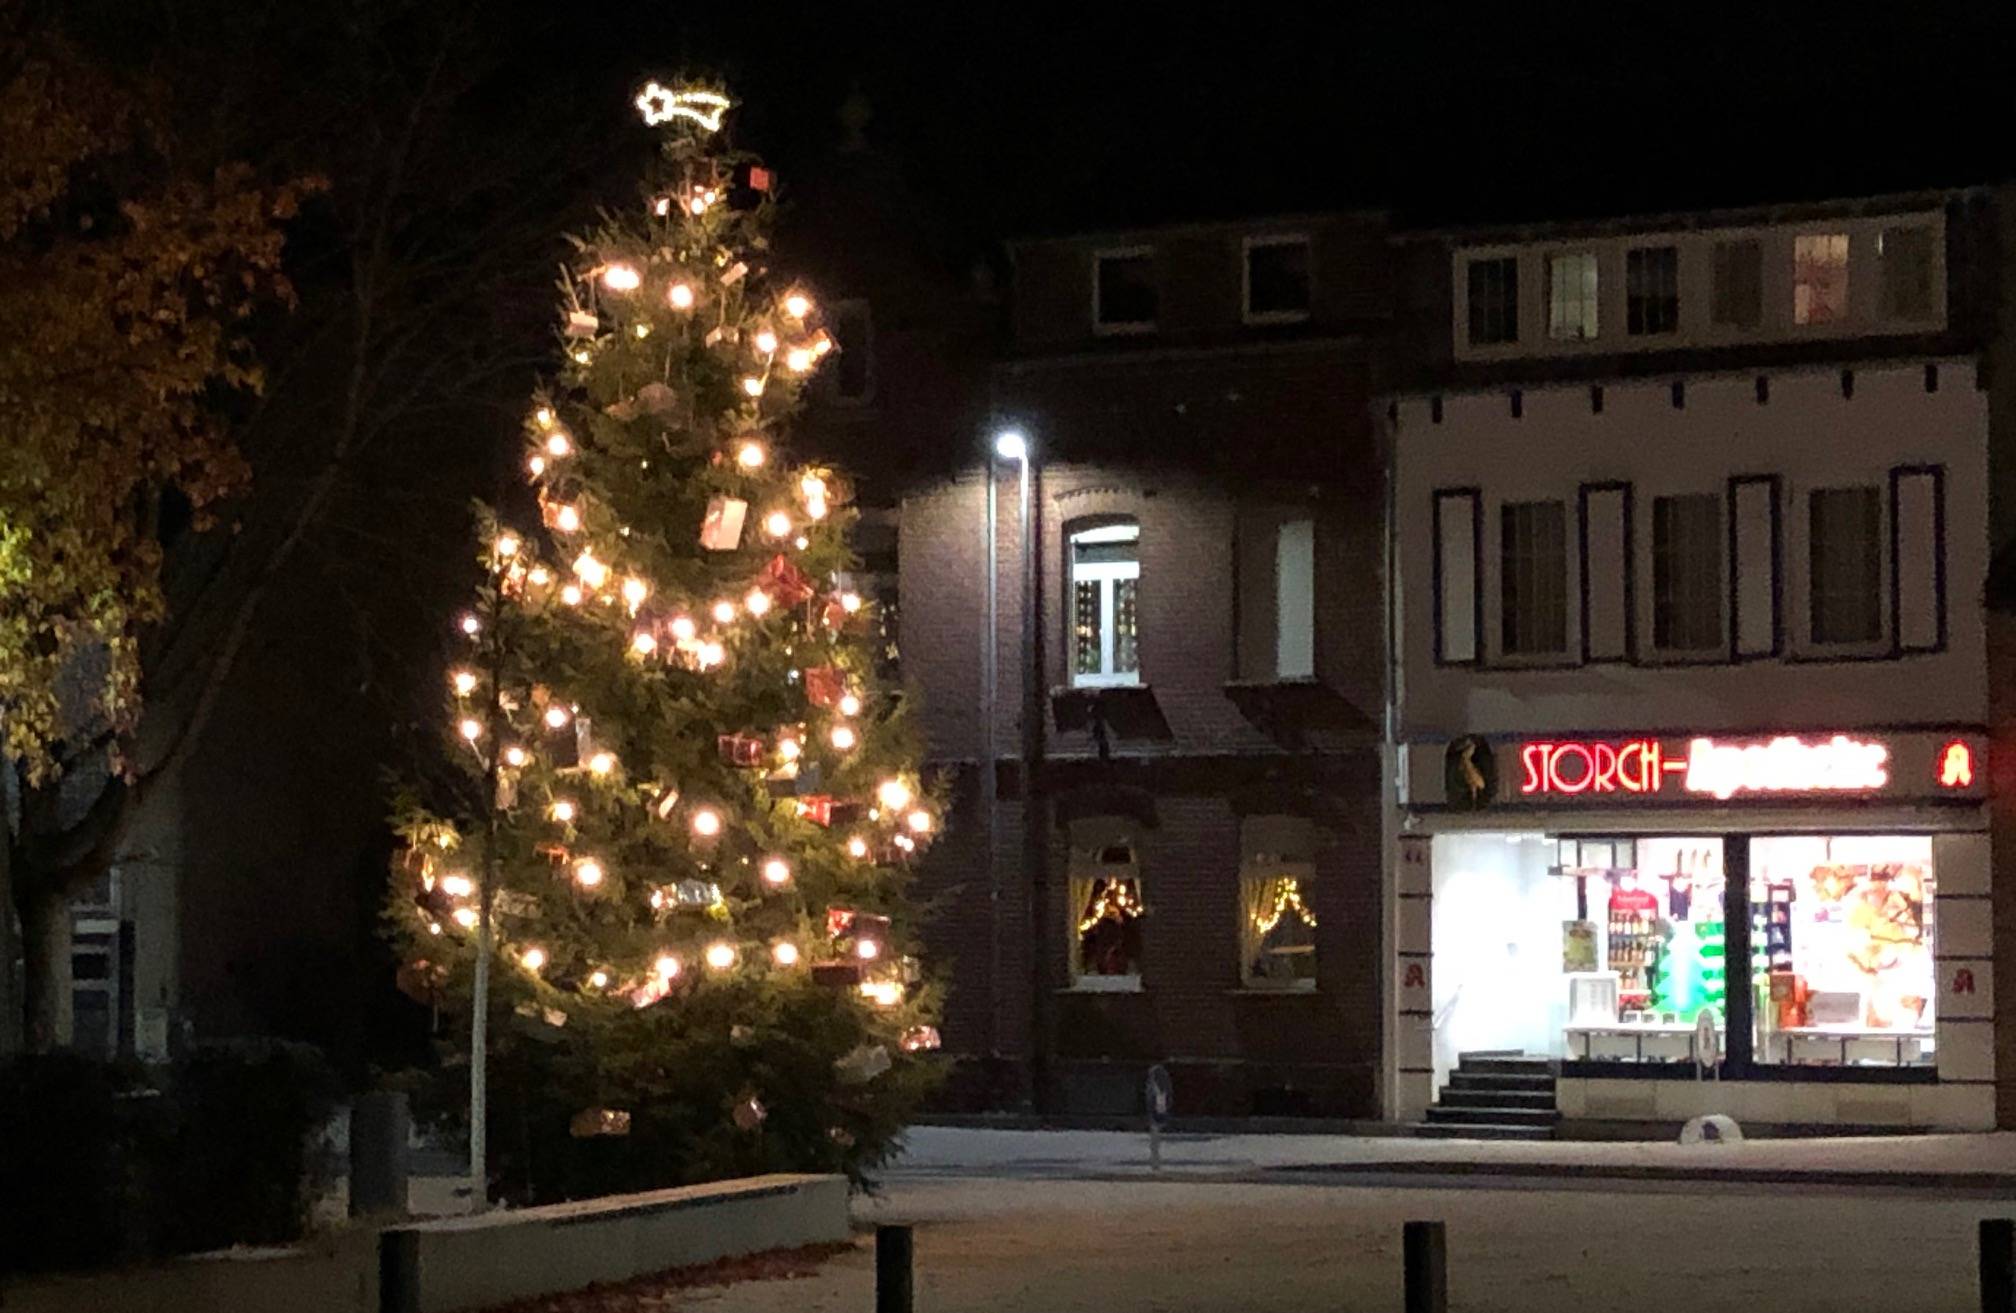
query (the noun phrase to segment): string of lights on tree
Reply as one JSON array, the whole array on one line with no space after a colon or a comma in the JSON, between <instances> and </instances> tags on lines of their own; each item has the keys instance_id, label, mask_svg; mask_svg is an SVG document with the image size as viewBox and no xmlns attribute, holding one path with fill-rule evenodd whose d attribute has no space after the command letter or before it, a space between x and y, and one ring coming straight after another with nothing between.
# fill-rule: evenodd
<instances>
[{"instance_id":1,"label":"string of lights on tree","mask_svg":"<svg viewBox=\"0 0 2016 1313\"><path fill-rule=\"evenodd\" d=\"M669 1005L713 978L803 972L897 1015L917 991L898 900L906 864L938 829L942 805L916 771L916 744L897 696L876 675L869 603L856 588L849 485L831 469L789 462L779 438L808 381L837 348L808 290L769 277L762 223L772 203L770 173L720 143L726 96L650 84L636 102L646 122L665 130L662 167L638 205L583 237L560 281L562 366L524 418L525 514L480 509L482 585L458 623L462 657L450 670L448 733L472 806L406 805L395 914L415 992L449 991L475 955L484 870L491 871L491 923L502 988L521 1014L560 1027L587 1011ZM935 1030L901 1027L905 1048L935 1046Z\"/></svg>"}]
</instances>

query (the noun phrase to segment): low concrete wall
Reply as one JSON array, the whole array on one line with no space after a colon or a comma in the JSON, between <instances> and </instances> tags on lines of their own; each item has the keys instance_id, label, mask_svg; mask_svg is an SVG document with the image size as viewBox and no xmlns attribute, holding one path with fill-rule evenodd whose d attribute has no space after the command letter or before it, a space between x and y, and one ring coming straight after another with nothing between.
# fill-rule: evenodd
<instances>
[{"instance_id":1,"label":"low concrete wall","mask_svg":"<svg viewBox=\"0 0 2016 1313\"><path fill-rule=\"evenodd\" d=\"M634 1278L672 1268L761 1251L848 1239L848 1183L840 1176L777 1174L736 1181L434 1221L389 1229L382 1234L383 1309L388 1313L451 1313Z\"/></svg>"},{"instance_id":2,"label":"low concrete wall","mask_svg":"<svg viewBox=\"0 0 2016 1313\"><path fill-rule=\"evenodd\" d=\"M85 1310L131 1313L379 1313L378 1252L375 1234L360 1231L336 1236L323 1243L296 1249L235 1250L125 1271L36 1278L0 1283L0 1309L7 1313L81 1313Z\"/></svg>"}]
</instances>

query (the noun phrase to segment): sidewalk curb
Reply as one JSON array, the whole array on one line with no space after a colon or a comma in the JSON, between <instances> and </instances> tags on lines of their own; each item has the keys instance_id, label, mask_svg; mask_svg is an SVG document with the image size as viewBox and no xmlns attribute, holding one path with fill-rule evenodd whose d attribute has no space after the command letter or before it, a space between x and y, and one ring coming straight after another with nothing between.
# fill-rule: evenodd
<instances>
[{"instance_id":1,"label":"sidewalk curb","mask_svg":"<svg viewBox=\"0 0 2016 1313\"><path fill-rule=\"evenodd\" d=\"M1271 1173L1318 1175L1459 1177L1476 1176L1553 1179L1789 1185L2005 1192L2016 1196L2016 1174L1989 1172L1901 1172L1876 1169L1701 1167L1642 1164L1621 1164L1404 1160L1380 1162L1286 1164L1265 1169Z\"/></svg>"}]
</instances>

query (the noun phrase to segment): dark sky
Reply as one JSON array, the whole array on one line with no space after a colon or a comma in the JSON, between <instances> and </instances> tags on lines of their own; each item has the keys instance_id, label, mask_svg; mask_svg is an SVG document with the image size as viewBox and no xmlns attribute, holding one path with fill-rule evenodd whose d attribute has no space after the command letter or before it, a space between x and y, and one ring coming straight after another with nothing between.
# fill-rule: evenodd
<instances>
[{"instance_id":1,"label":"dark sky","mask_svg":"<svg viewBox=\"0 0 2016 1313\"><path fill-rule=\"evenodd\" d=\"M2016 20L2003 3L1674 5L1627 4L1083 5L1074 10L985 5L654 5L605 2L531 8L512 30L528 77L554 77L605 106L641 76L687 68L719 70L746 101L740 138L788 167L836 138L836 105L857 84L876 108L870 137L906 158L916 183L947 200L976 235L1358 204L1389 204L1420 221L1505 218L1806 197L1973 182L2010 173L2016 150L2009 77L2016 68Z\"/></svg>"}]
</instances>

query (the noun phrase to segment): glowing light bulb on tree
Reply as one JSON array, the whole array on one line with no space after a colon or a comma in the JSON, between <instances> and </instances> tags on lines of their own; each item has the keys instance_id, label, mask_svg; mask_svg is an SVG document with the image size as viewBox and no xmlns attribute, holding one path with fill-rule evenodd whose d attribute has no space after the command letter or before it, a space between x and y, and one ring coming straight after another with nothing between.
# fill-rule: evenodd
<instances>
[{"instance_id":1,"label":"glowing light bulb on tree","mask_svg":"<svg viewBox=\"0 0 2016 1313\"><path fill-rule=\"evenodd\" d=\"M459 627L465 635L474 636L481 631L481 621L473 613L462 616L459 622Z\"/></svg>"},{"instance_id":2,"label":"glowing light bulb on tree","mask_svg":"<svg viewBox=\"0 0 2016 1313\"><path fill-rule=\"evenodd\" d=\"M766 329L758 332L754 339L754 345L759 352L767 356L775 353L779 344L776 334Z\"/></svg>"},{"instance_id":3,"label":"glowing light bulb on tree","mask_svg":"<svg viewBox=\"0 0 2016 1313\"><path fill-rule=\"evenodd\" d=\"M471 908L464 907L456 909L450 917L461 927L465 929L475 929L479 923L480 917L477 911Z\"/></svg>"},{"instance_id":4,"label":"glowing light bulb on tree","mask_svg":"<svg viewBox=\"0 0 2016 1313\"><path fill-rule=\"evenodd\" d=\"M909 806L913 796L911 789L902 780L893 778L884 781L878 786L877 797L882 806L891 811L899 811Z\"/></svg>"},{"instance_id":5,"label":"glowing light bulb on tree","mask_svg":"<svg viewBox=\"0 0 2016 1313\"><path fill-rule=\"evenodd\" d=\"M735 605L731 601L721 600L714 604L711 614L717 624L729 624L735 619L736 611Z\"/></svg>"},{"instance_id":6,"label":"glowing light bulb on tree","mask_svg":"<svg viewBox=\"0 0 2016 1313\"><path fill-rule=\"evenodd\" d=\"M691 818L691 828L696 835L703 838L711 838L719 835L722 823L719 813L710 808L703 808L696 811Z\"/></svg>"},{"instance_id":7,"label":"glowing light bulb on tree","mask_svg":"<svg viewBox=\"0 0 2016 1313\"><path fill-rule=\"evenodd\" d=\"M444 876L440 883L441 889L451 897L466 898L474 892L473 882L466 876L458 873Z\"/></svg>"},{"instance_id":8,"label":"glowing light bulb on tree","mask_svg":"<svg viewBox=\"0 0 2016 1313\"><path fill-rule=\"evenodd\" d=\"M633 615L649 595L649 586L644 580L633 576L626 579L622 586L622 597Z\"/></svg>"},{"instance_id":9,"label":"glowing light bulb on tree","mask_svg":"<svg viewBox=\"0 0 2016 1313\"><path fill-rule=\"evenodd\" d=\"M570 504L558 507L554 515L554 525L560 532L567 533L577 532L581 527L581 518L578 508Z\"/></svg>"},{"instance_id":10,"label":"glowing light bulb on tree","mask_svg":"<svg viewBox=\"0 0 2016 1313\"><path fill-rule=\"evenodd\" d=\"M781 539L790 535L793 527L790 517L786 512L780 510L769 513L766 517L764 523L765 532L769 537Z\"/></svg>"},{"instance_id":11,"label":"glowing light bulb on tree","mask_svg":"<svg viewBox=\"0 0 2016 1313\"><path fill-rule=\"evenodd\" d=\"M613 754L607 751L599 751L592 755L588 764L590 772L597 776L607 776L614 771L616 764Z\"/></svg>"},{"instance_id":12,"label":"glowing light bulb on tree","mask_svg":"<svg viewBox=\"0 0 2016 1313\"><path fill-rule=\"evenodd\" d=\"M856 945L856 956L864 961L871 961L877 959L880 955L880 946L877 941L870 939L860 939Z\"/></svg>"},{"instance_id":13,"label":"glowing light bulb on tree","mask_svg":"<svg viewBox=\"0 0 2016 1313\"><path fill-rule=\"evenodd\" d=\"M772 951L773 960L778 966L788 968L796 965L800 957L799 951L796 945L788 941L780 941L773 946Z\"/></svg>"},{"instance_id":14,"label":"glowing light bulb on tree","mask_svg":"<svg viewBox=\"0 0 2016 1313\"><path fill-rule=\"evenodd\" d=\"M742 468L751 470L759 468L765 463L765 451L763 445L754 441L744 441L737 447L736 458L737 462Z\"/></svg>"},{"instance_id":15,"label":"glowing light bulb on tree","mask_svg":"<svg viewBox=\"0 0 2016 1313\"><path fill-rule=\"evenodd\" d=\"M668 302L674 309L689 310L695 305L695 294L690 284L680 282L672 285L668 290Z\"/></svg>"},{"instance_id":16,"label":"glowing light bulb on tree","mask_svg":"<svg viewBox=\"0 0 2016 1313\"><path fill-rule=\"evenodd\" d=\"M786 763L798 760L802 753L802 746L797 738L787 736L780 739L778 746L779 755Z\"/></svg>"},{"instance_id":17,"label":"glowing light bulb on tree","mask_svg":"<svg viewBox=\"0 0 2016 1313\"><path fill-rule=\"evenodd\" d=\"M841 593L840 600L843 611L850 614L857 613L862 608L863 602L859 594L850 591Z\"/></svg>"},{"instance_id":18,"label":"glowing light bulb on tree","mask_svg":"<svg viewBox=\"0 0 2016 1313\"><path fill-rule=\"evenodd\" d=\"M744 606L751 615L759 618L768 613L772 606L772 602L768 594L759 589L754 589L744 598Z\"/></svg>"},{"instance_id":19,"label":"glowing light bulb on tree","mask_svg":"<svg viewBox=\"0 0 2016 1313\"><path fill-rule=\"evenodd\" d=\"M574 867L574 877L577 883L585 888L594 888L602 883L605 873L600 863L592 859L583 859Z\"/></svg>"},{"instance_id":20,"label":"glowing light bulb on tree","mask_svg":"<svg viewBox=\"0 0 2016 1313\"><path fill-rule=\"evenodd\" d=\"M735 965L736 955L733 947L723 942L717 942L705 949L705 962L711 968L717 970L725 970Z\"/></svg>"},{"instance_id":21,"label":"glowing light bulb on tree","mask_svg":"<svg viewBox=\"0 0 2016 1313\"><path fill-rule=\"evenodd\" d=\"M697 627L695 623L689 616L679 615L672 620L670 628L675 640L683 643L692 641L697 633Z\"/></svg>"},{"instance_id":22,"label":"glowing light bulb on tree","mask_svg":"<svg viewBox=\"0 0 2016 1313\"><path fill-rule=\"evenodd\" d=\"M856 835L849 838L846 844L846 850L849 856L859 860L868 856L869 848L867 842L860 836Z\"/></svg>"},{"instance_id":23,"label":"glowing light bulb on tree","mask_svg":"<svg viewBox=\"0 0 2016 1313\"><path fill-rule=\"evenodd\" d=\"M852 750L858 743L858 735L852 727L845 725L835 725L830 732L829 740L834 748L842 752Z\"/></svg>"},{"instance_id":24,"label":"glowing light bulb on tree","mask_svg":"<svg viewBox=\"0 0 2016 1313\"><path fill-rule=\"evenodd\" d=\"M556 458L563 458L571 454L572 450L571 438L563 431L555 431L547 437L544 446L547 455Z\"/></svg>"},{"instance_id":25,"label":"glowing light bulb on tree","mask_svg":"<svg viewBox=\"0 0 2016 1313\"><path fill-rule=\"evenodd\" d=\"M527 574L528 581L535 586L542 587L550 583L552 577L550 571L543 566L535 566Z\"/></svg>"},{"instance_id":26,"label":"glowing light bulb on tree","mask_svg":"<svg viewBox=\"0 0 2016 1313\"><path fill-rule=\"evenodd\" d=\"M753 376L746 376L741 383L742 389L746 396L753 398L760 397L764 391L764 384L761 378Z\"/></svg>"},{"instance_id":27,"label":"glowing light bulb on tree","mask_svg":"<svg viewBox=\"0 0 2016 1313\"><path fill-rule=\"evenodd\" d=\"M521 747L514 745L505 750L504 759L509 766L516 767L523 767L530 761L529 754Z\"/></svg>"},{"instance_id":28,"label":"glowing light bulb on tree","mask_svg":"<svg viewBox=\"0 0 2016 1313\"><path fill-rule=\"evenodd\" d=\"M483 729L480 722L472 718L461 720L459 727L459 733L464 739L473 743L482 736Z\"/></svg>"},{"instance_id":29,"label":"glowing light bulb on tree","mask_svg":"<svg viewBox=\"0 0 2016 1313\"><path fill-rule=\"evenodd\" d=\"M786 365L793 373L804 373L813 368L816 358L810 349L795 346L786 353Z\"/></svg>"},{"instance_id":30,"label":"glowing light bulb on tree","mask_svg":"<svg viewBox=\"0 0 2016 1313\"><path fill-rule=\"evenodd\" d=\"M658 957L654 964L654 970L661 981L668 982L678 977L681 971L681 965L678 959L670 954Z\"/></svg>"},{"instance_id":31,"label":"glowing light bulb on tree","mask_svg":"<svg viewBox=\"0 0 2016 1313\"><path fill-rule=\"evenodd\" d=\"M495 552L498 557L508 559L516 556L521 545L519 539L513 535L505 534L499 536L495 542L494 547Z\"/></svg>"},{"instance_id":32,"label":"glowing light bulb on tree","mask_svg":"<svg viewBox=\"0 0 2016 1313\"><path fill-rule=\"evenodd\" d=\"M851 692L842 696L837 705L837 709L843 716L855 716L860 713L862 705L860 698Z\"/></svg>"},{"instance_id":33,"label":"glowing light bulb on tree","mask_svg":"<svg viewBox=\"0 0 2016 1313\"><path fill-rule=\"evenodd\" d=\"M527 458L527 467L530 474L536 478L544 473L546 466L546 460L542 455L536 453Z\"/></svg>"},{"instance_id":34,"label":"glowing light bulb on tree","mask_svg":"<svg viewBox=\"0 0 2016 1313\"><path fill-rule=\"evenodd\" d=\"M719 642L709 641L698 648L696 654L696 664L703 670L721 666L725 661L725 649Z\"/></svg>"},{"instance_id":35,"label":"glowing light bulb on tree","mask_svg":"<svg viewBox=\"0 0 2016 1313\"><path fill-rule=\"evenodd\" d=\"M781 857L771 857L764 862L761 869L761 874L764 881L773 886L781 886L789 882L792 873L789 863Z\"/></svg>"},{"instance_id":36,"label":"glowing light bulb on tree","mask_svg":"<svg viewBox=\"0 0 2016 1313\"><path fill-rule=\"evenodd\" d=\"M549 811L553 820L560 823L570 823L575 819L577 812L575 804L568 800L557 800L551 806Z\"/></svg>"},{"instance_id":37,"label":"glowing light bulb on tree","mask_svg":"<svg viewBox=\"0 0 2016 1313\"><path fill-rule=\"evenodd\" d=\"M550 408L542 406L536 410L534 415L535 423L542 429L551 426L554 421L554 413Z\"/></svg>"},{"instance_id":38,"label":"glowing light bulb on tree","mask_svg":"<svg viewBox=\"0 0 2016 1313\"><path fill-rule=\"evenodd\" d=\"M783 308L791 318L801 320L810 313L812 306L810 298L801 292L793 292L784 297Z\"/></svg>"},{"instance_id":39,"label":"glowing light bulb on tree","mask_svg":"<svg viewBox=\"0 0 2016 1313\"><path fill-rule=\"evenodd\" d=\"M641 277L638 271L631 265L619 263L610 265L604 270L602 279L604 286L613 291L628 292L636 290L641 284Z\"/></svg>"},{"instance_id":40,"label":"glowing light bulb on tree","mask_svg":"<svg viewBox=\"0 0 2016 1313\"><path fill-rule=\"evenodd\" d=\"M477 676L472 672L464 670L454 672L451 679L453 689L458 696L466 697L473 693L478 683Z\"/></svg>"},{"instance_id":41,"label":"glowing light bulb on tree","mask_svg":"<svg viewBox=\"0 0 2016 1313\"><path fill-rule=\"evenodd\" d=\"M920 834L928 833L931 829L933 824L931 815L925 811L920 809L911 811L906 818L906 822L912 832Z\"/></svg>"},{"instance_id":42,"label":"glowing light bulb on tree","mask_svg":"<svg viewBox=\"0 0 2016 1313\"><path fill-rule=\"evenodd\" d=\"M561 599L566 606L578 606L583 599L584 594L578 585L570 583L562 588Z\"/></svg>"},{"instance_id":43,"label":"glowing light bulb on tree","mask_svg":"<svg viewBox=\"0 0 2016 1313\"><path fill-rule=\"evenodd\" d=\"M598 559L590 551L583 551L574 562L572 567L575 573L590 590L598 590L606 584L610 576L610 567Z\"/></svg>"},{"instance_id":44,"label":"glowing light bulb on tree","mask_svg":"<svg viewBox=\"0 0 2016 1313\"><path fill-rule=\"evenodd\" d=\"M558 705L552 705L546 710L543 718L549 728L558 729L564 728L570 720L570 714L566 708Z\"/></svg>"},{"instance_id":45,"label":"glowing light bulb on tree","mask_svg":"<svg viewBox=\"0 0 2016 1313\"><path fill-rule=\"evenodd\" d=\"M536 972L542 969L548 960L545 951L537 946L533 946L524 950L520 958L521 963L527 970Z\"/></svg>"},{"instance_id":46,"label":"glowing light bulb on tree","mask_svg":"<svg viewBox=\"0 0 2016 1313\"><path fill-rule=\"evenodd\" d=\"M649 656L654 652L657 646L657 640L650 632L641 630L633 635L631 647L633 652L641 656Z\"/></svg>"},{"instance_id":47,"label":"glowing light bulb on tree","mask_svg":"<svg viewBox=\"0 0 2016 1313\"><path fill-rule=\"evenodd\" d=\"M595 989L603 989L608 985L609 977L606 971L598 969L591 973L589 980L590 986Z\"/></svg>"}]
</instances>

